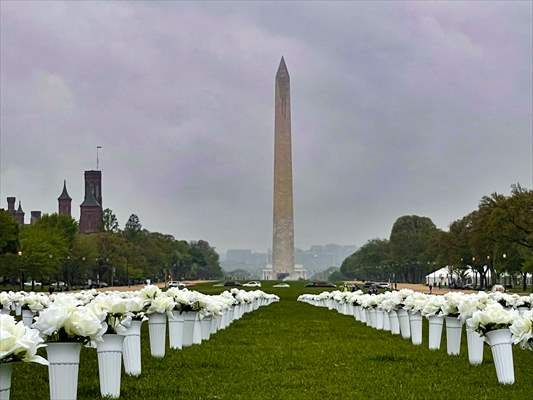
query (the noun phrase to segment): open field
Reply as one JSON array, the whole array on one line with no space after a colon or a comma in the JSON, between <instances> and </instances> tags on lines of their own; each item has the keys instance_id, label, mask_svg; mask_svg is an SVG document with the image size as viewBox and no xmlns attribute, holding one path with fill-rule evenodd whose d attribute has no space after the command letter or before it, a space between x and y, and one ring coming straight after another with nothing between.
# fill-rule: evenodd
<instances>
[{"instance_id":1,"label":"open field","mask_svg":"<svg viewBox=\"0 0 533 400\"><path fill-rule=\"evenodd\" d=\"M147 324L143 328L143 373L140 378L123 377L121 398L129 400L164 399L425 399L530 399L533 379L533 353L514 348L516 377L516 384L509 387L498 385L489 349L485 347L485 361L480 367L470 367L466 354L466 339L463 344L461 357L449 357L445 350L445 337L440 351L430 352L427 348L427 324L424 328L424 345L417 347L396 336L369 328L350 317L295 301L300 293L317 293L323 290L303 288L301 283L293 283L291 288L277 289L267 282L262 289L281 296L282 301L248 314L201 345L178 351L167 350L167 356L161 361L150 357ZM48 399L47 368L39 365L18 363L14 368L12 400ZM99 398L98 374L95 349L82 349L78 399L91 400ZM225 289L205 284L194 288L207 293L217 293Z\"/></svg>"}]
</instances>

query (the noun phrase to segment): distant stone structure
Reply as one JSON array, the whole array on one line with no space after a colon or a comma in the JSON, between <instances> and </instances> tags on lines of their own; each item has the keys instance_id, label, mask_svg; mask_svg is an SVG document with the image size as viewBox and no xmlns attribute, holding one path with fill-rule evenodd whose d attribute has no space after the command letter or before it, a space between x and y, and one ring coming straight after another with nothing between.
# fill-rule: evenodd
<instances>
[{"instance_id":1,"label":"distant stone structure","mask_svg":"<svg viewBox=\"0 0 533 400\"><path fill-rule=\"evenodd\" d=\"M32 225L38 222L41 218L41 211L31 211L30 216L31 214L30 224L32 224Z\"/></svg>"},{"instance_id":2,"label":"distant stone structure","mask_svg":"<svg viewBox=\"0 0 533 400\"><path fill-rule=\"evenodd\" d=\"M62 192L58 198L58 214L61 215L65 215L71 217L71 205L72 199L69 195L66 186L66 180L64 180L64 184Z\"/></svg>"},{"instance_id":3,"label":"distant stone structure","mask_svg":"<svg viewBox=\"0 0 533 400\"><path fill-rule=\"evenodd\" d=\"M103 221L102 196L101 171L97 170L92 170L84 172L85 184L85 195L83 203L80 206L80 218L79 227L80 233L93 233L102 231Z\"/></svg>"},{"instance_id":4,"label":"distant stone structure","mask_svg":"<svg viewBox=\"0 0 533 400\"><path fill-rule=\"evenodd\" d=\"M100 170L90 170L84 172L85 186L85 195L83 203L80 206L80 214L79 229L80 233L92 233L102 231L103 226L102 191L102 174ZM64 180L63 190L58 199L58 214L72 217L72 212L71 207L72 199L68 193L66 185L66 180ZM8 207L7 211L19 224L24 225L25 221L25 213L22 208L20 200L17 209L15 209L16 197L9 196L7 200ZM31 216L30 223L34 224L41 219L42 211L31 211Z\"/></svg>"},{"instance_id":5,"label":"distant stone structure","mask_svg":"<svg viewBox=\"0 0 533 400\"><path fill-rule=\"evenodd\" d=\"M300 266L295 267L294 258L294 233L293 200L292 157L290 88L290 77L283 57L282 57L275 77L275 134L274 157L273 221L272 267L268 266L263 270L263 279L306 279L305 270Z\"/></svg>"}]
</instances>

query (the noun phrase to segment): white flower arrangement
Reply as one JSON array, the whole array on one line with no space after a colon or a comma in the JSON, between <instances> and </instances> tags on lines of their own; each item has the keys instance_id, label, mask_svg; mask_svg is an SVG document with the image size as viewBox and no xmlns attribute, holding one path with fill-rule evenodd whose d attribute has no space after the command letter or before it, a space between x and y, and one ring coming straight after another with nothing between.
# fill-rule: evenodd
<instances>
[{"instance_id":1,"label":"white flower arrangement","mask_svg":"<svg viewBox=\"0 0 533 400\"><path fill-rule=\"evenodd\" d=\"M533 310L525 312L522 316L518 316L513 322L509 328L513 336L513 340L515 344L520 344L522 348L532 350L533 352Z\"/></svg>"},{"instance_id":2,"label":"white flower arrangement","mask_svg":"<svg viewBox=\"0 0 533 400\"><path fill-rule=\"evenodd\" d=\"M15 318L8 315L0 314L0 363L6 363L18 361L38 363L44 365L48 365L48 361L37 354L37 350L45 346L38 330L26 327L22 321L16 322Z\"/></svg>"},{"instance_id":3,"label":"white flower arrangement","mask_svg":"<svg viewBox=\"0 0 533 400\"><path fill-rule=\"evenodd\" d=\"M472 318L471 327L483 337L488 332L500 329L508 329L518 317L518 312L515 310L507 310L499 303L492 303L487 305L484 310L479 310L474 312Z\"/></svg>"},{"instance_id":4,"label":"white flower arrangement","mask_svg":"<svg viewBox=\"0 0 533 400\"><path fill-rule=\"evenodd\" d=\"M403 308L409 311L415 312L421 312L425 305L427 301L428 296L423 293L417 292L413 292L406 297L403 302L404 306Z\"/></svg>"},{"instance_id":5,"label":"white flower arrangement","mask_svg":"<svg viewBox=\"0 0 533 400\"><path fill-rule=\"evenodd\" d=\"M442 307L442 311L445 316L452 317L459 317L460 312L459 311L459 306L462 302L464 298L464 293L458 292L449 292L444 295L445 301Z\"/></svg>"},{"instance_id":6,"label":"white flower arrangement","mask_svg":"<svg viewBox=\"0 0 533 400\"><path fill-rule=\"evenodd\" d=\"M424 306L421 311L422 316L428 318L434 316L440 316L444 314L442 310L445 304L446 300L444 296L436 295L427 296L426 302Z\"/></svg>"},{"instance_id":7,"label":"white flower arrangement","mask_svg":"<svg viewBox=\"0 0 533 400\"><path fill-rule=\"evenodd\" d=\"M102 336L107 330L107 324L100 319L91 309L86 306L81 306L76 299L66 296L62 296L57 298L48 308L40 312L33 326L40 331L43 336L47 337L47 341L52 342L77 342L86 343L91 340L96 341L100 341Z\"/></svg>"}]
</instances>

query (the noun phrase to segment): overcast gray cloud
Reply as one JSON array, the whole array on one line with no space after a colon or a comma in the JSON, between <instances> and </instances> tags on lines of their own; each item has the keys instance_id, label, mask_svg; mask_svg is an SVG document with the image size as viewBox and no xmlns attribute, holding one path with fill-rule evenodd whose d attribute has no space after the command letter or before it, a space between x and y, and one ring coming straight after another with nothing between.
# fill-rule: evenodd
<instances>
[{"instance_id":1,"label":"overcast gray cloud","mask_svg":"<svg viewBox=\"0 0 533 400\"><path fill-rule=\"evenodd\" d=\"M205 238L218 248L250 248L264 250L272 245L273 100L274 76L281 55L285 56L291 77L292 93L295 212L295 242L300 247L331 242L360 245L370 237L387 237L395 217L413 213L429 216L442 228L476 207L479 197L494 191L507 192L514 181L531 186L532 74L532 2L371 2L310 3L56 2L2 1L1 5L1 205L8 194L21 198L26 212L34 209L55 212L63 178L67 179L76 218L83 195L83 170L95 167L95 145L103 145L103 203L116 212L122 224L135 211L145 227L188 239Z\"/></svg>"}]
</instances>

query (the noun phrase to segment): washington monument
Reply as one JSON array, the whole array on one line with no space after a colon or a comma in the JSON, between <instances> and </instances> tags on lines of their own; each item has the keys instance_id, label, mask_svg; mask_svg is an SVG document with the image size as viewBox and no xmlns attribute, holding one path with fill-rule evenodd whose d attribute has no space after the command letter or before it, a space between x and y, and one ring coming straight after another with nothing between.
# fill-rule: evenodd
<instances>
[{"instance_id":1,"label":"washington monument","mask_svg":"<svg viewBox=\"0 0 533 400\"><path fill-rule=\"evenodd\" d=\"M274 277L291 276L294 272L294 235L293 202L292 157L291 134L290 80L289 74L283 57L282 57L275 77L275 134L274 157L274 181L273 204L273 246L272 261Z\"/></svg>"}]
</instances>

